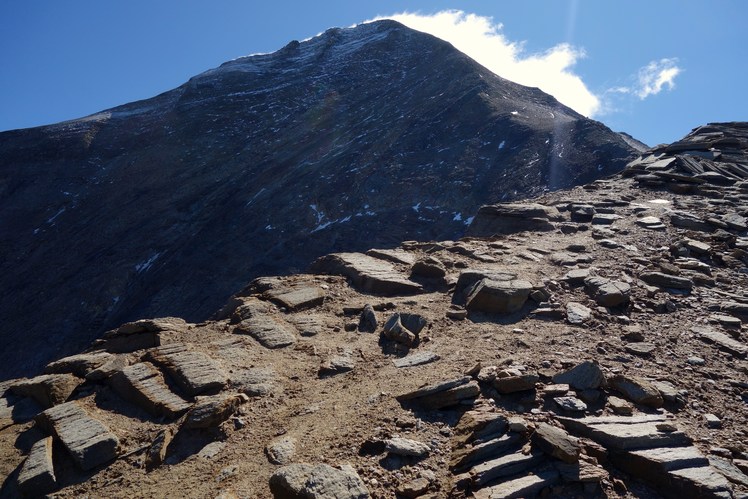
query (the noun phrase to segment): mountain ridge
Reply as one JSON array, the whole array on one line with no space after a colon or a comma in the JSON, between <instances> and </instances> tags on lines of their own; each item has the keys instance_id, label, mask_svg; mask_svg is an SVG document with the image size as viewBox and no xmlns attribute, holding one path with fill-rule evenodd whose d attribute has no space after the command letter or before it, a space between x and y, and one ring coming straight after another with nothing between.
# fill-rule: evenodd
<instances>
[{"instance_id":1,"label":"mountain ridge","mask_svg":"<svg viewBox=\"0 0 748 499\"><path fill-rule=\"evenodd\" d=\"M597 122L587 120L536 89L529 89L497 77L445 42L388 20L348 29L332 29L306 42L292 43L275 53L237 59L196 76L175 90L66 123L0 134L0 247L9 258L0 267L0 287L9 297L0 306L6 325L2 333L11 346L1 359L0 378L16 370L12 350L28 351L42 336L56 352L73 351L119 323L152 315L180 315L194 321L205 319L229 296L254 276L303 270L315 257L337 250L362 250L369 246L394 246L407 239L450 239L464 234L467 219L485 202L515 199L583 182L618 171L636 152L621 137ZM30 370L51 358L35 351L36 360L26 359ZM256 71L260 64L272 65L273 71Z\"/></svg>"}]
</instances>

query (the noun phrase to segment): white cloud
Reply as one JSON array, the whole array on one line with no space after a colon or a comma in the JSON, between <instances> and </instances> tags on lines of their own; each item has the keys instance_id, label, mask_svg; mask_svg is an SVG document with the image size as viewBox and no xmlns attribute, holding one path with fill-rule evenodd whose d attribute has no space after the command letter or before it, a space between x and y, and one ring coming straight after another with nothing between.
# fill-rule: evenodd
<instances>
[{"instance_id":1,"label":"white cloud","mask_svg":"<svg viewBox=\"0 0 748 499\"><path fill-rule=\"evenodd\" d=\"M601 99L589 90L580 76L574 73L573 68L577 61L585 56L584 50L565 43L556 45L541 53L526 54L522 43L508 40L502 32L502 24L493 22L493 18L464 12L459 10L447 10L431 15L404 12L396 15L369 20L369 22L381 19L393 19L411 28L431 34L448 42L499 76L523 85L537 87L583 115L592 116L601 109Z\"/></svg>"},{"instance_id":2,"label":"white cloud","mask_svg":"<svg viewBox=\"0 0 748 499\"><path fill-rule=\"evenodd\" d=\"M674 78L682 72L681 68L677 66L677 59L671 58L664 58L658 61L653 61L640 69L638 73L637 80L636 95L642 100L651 95L655 95L659 93L666 87L669 92L675 87Z\"/></svg>"}]
</instances>

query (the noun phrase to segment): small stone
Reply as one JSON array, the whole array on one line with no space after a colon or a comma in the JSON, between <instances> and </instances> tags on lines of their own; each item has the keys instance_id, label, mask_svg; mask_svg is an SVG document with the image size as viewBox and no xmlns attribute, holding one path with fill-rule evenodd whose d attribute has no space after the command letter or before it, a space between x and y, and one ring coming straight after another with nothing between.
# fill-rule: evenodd
<instances>
[{"instance_id":1,"label":"small stone","mask_svg":"<svg viewBox=\"0 0 748 499\"><path fill-rule=\"evenodd\" d=\"M535 384L539 381L539 376L536 374L526 374L522 375L514 375L495 379L493 385L500 394L507 394L536 389L535 388Z\"/></svg>"},{"instance_id":2,"label":"small stone","mask_svg":"<svg viewBox=\"0 0 748 499\"><path fill-rule=\"evenodd\" d=\"M341 466L340 470L325 464L317 464L295 463L283 467L275 471L269 481L270 490L274 497L281 498L318 498L369 499L370 495L364 483L354 469L348 465Z\"/></svg>"},{"instance_id":3,"label":"small stone","mask_svg":"<svg viewBox=\"0 0 748 499\"><path fill-rule=\"evenodd\" d=\"M558 406L564 410L572 412L583 412L587 410L587 405L582 401L575 397L569 396L562 397L555 397L553 400Z\"/></svg>"},{"instance_id":4,"label":"small stone","mask_svg":"<svg viewBox=\"0 0 748 499\"><path fill-rule=\"evenodd\" d=\"M623 305L629 302L630 298L630 285L621 281L612 281L604 284L598 288L595 294L595 299L598 304L605 307L615 307Z\"/></svg>"},{"instance_id":5,"label":"small stone","mask_svg":"<svg viewBox=\"0 0 748 499\"><path fill-rule=\"evenodd\" d=\"M704 418L707 424L708 428L713 429L720 429L722 426L722 421L716 415L709 413L704 414Z\"/></svg>"},{"instance_id":6,"label":"small stone","mask_svg":"<svg viewBox=\"0 0 748 499\"><path fill-rule=\"evenodd\" d=\"M567 384L551 384L553 385L548 385L542 388L542 396L562 396L566 394L570 390L570 386Z\"/></svg>"},{"instance_id":7,"label":"small stone","mask_svg":"<svg viewBox=\"0 0 748 499\"><path fill-rule=\"evenodd\" d=\"M359 320L358 329L361 332L366 332L370 333L375 332L378 326L378 322L376 316L376 314L373 308L370 304L366 304L364 307Z\"/></svg>"},{"instance_id":8,"label":"small stone","mask_svg":"<svg viewBox=\"0 0 748 499\"><path fill-rule=\"evenodd\" d=\"M182 428L207 428L216 427L231 417L241 405L249 401L249 397L242 393L228 395L224 394L212 396L200 397L193 407L188 411L182 424Z\"/></svg>"},{"instance_id":9,"label":"small stone","mask_svg":"<svg viewBox=\"0 0 748 499\"><path fill-rule=\"evenodd\" d=\"M508 425L509 431L516 433L526 433L528 430L528 422L524 418L517 416L513 416L508 418Z\"/></svg>"},{"instance_id":10,"label":"small stone","mask_svg":"<svg viewBox=\"0 0 748 499\"><path fill-rule=\"evenodd\" d=\"M421 458L427 456L431 450L427 444L413 440L404 438L398 437L386 440L386 451L392 454L403 456L409 456Z\"/></svg>"},{"instance_id":11,"label":"small stone","mask_svg":"<svg viewBox=\"0 0 748 499\"><path fill-rule=\"evenodd\" d=\"M706 361L702 358L697 356L692 356L688 358L686 362L691 365L700 366L701 366L705 365Z\"/></svg>"},{"instance_id":12,"label":"small stone","mask_svg":"<svg viewBox=\"0 0 748 499\"><path fill-rule=\"evenodd\" d=\"M570 324L579 325L591 319L592 315L592 311L587 307L579 303L575 302L569 302L566 307L566 311L567 319Z\"/></svg>"}]
</instances>

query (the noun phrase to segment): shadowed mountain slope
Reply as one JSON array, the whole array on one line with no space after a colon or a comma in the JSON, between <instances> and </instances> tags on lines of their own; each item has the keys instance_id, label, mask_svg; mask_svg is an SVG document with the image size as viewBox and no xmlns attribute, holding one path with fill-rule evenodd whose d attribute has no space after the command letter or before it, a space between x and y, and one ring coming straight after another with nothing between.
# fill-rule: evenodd
<instances>
[{"instance_id":1,"label":"shadowed mountain slope","mask_svg":"<svg viewBox=\"0 0 748 499\"><path fill-rule=\"evenodd\" d=\"M345 29L331 29L307 42L292 42L275 53L240 58L197 76L172 91L77 120L0 134L0 281L3 350L0 356L0 379L34 370L51 358L76 351L109 328L139 317L177 315L194 322L206 319L236 290L256 275L285 273L305 268L315 257L334 251L394 246L407 239L453 239L461 236L480 204L520 198L583 183L621 170L635 152L627 141L598 122L586 119L539 90L514 84L493 74L445 42L388 20Z\"/></svg>"}]
</instances>

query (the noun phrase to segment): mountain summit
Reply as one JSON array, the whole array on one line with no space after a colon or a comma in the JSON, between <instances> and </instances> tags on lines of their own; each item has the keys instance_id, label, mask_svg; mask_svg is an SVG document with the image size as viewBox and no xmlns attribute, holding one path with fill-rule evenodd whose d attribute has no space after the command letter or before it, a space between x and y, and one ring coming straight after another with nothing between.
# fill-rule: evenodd
<instances>
[{"instance_id":1,"label":"mountain summit","mask_svg":"<svg viewBox=\"0 0 748 499\"><path fill-rule=\"evenodd\" d=\"M0 354L0 379L35 371L51 358L78 350L107 329L139 317L174 315L193 321L203 321L248 280L262 274L283 274L304 268L315 258L328 252L393 246L407 239L453 239L461 236L480 205L530 196L583 183L621 170L636 153L628 141L599 123L585 118L539 90L518 85L498 77L445 42L388 20L342 29L331 29L305 42L294 41L275 53L238 58L199 75L172 91L72 121L0 134L0 277L3 350Z\"/></svg>"}]
</instances>

